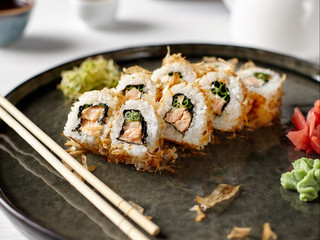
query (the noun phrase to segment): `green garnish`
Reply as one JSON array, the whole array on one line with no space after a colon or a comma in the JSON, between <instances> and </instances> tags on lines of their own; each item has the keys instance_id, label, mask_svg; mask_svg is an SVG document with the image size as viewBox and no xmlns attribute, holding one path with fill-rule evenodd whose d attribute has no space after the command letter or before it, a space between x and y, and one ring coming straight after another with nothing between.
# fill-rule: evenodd
<instances>
[{"instance_id":1,"label":"green garnish","mask_svg":"<svg viewBox=\"0 0 320 240\"><path fill-rule=\"evenodd\" d=\"M179 108L180 104L178 103L173 103L172 107L175 108Z\"/></svg>"},{"instance_id":2,"label":"green garnish","mask_svg":"<svg viewBox=\"0 0 320 240\"><path fill-rule=\"evenodd\" d=\"M264 81L266 83L271 79L271 75L259 72L257 72L253 74L255 78L256 77L258 79L260 79Z\"/></svg>"},{"instance_id":3,"label":"green garnish","mask_svg":"<svg viewBox=\"0 0 320 240\"><path fill-rule=\"evenodd\" d=\"M218 81L214 81L211 90L212 94L213 94L217 95L223 99L228 103L230 100L230 94L228 89L224 83Z\"/></svg>"},{"instance_id":4,"label":"green garnish","mask_svg":"<svg viewBox=\"0 0 320 240\"><path fill-rule=\"evenodd\" d=\"M84 104L81 108L80 106L81 111L82 111L91 106L93 105L89 104Z\"/></svg>"},{"instance_id":5,"label":"green garnish","mask_svg":"<svg viewBox=\"0 0 320 240\"><path fill-rule=\"evenodd\" d=\"M175 108L179 108L180 104L178 100L178 98L176 94L173 98L172 107Z\"/></svg>"},{"instance_id":6,"label":"green garnish","mask_svg":"<svg viewBox=\"0 0 320 240\"><path fill-rule=\"evenodd\" d=\"M185 96L182 102L182 105L185 107L189 105L190 105L189 102L190 100L187 98Z\"/></svg>"},{"instance_id":7,"label":"green garnish","mask_svg":"<svg viewBox=\"0 0 320 240\"><path fill-rule=\"evenodd\" d=\"M132 111L132 120L135 121L139 121L140 119L140 113L138 112Z\"/></svg>"},{"instance_id":8,"label":"green garnish","mask_svg":"<svg viewBox=\"0 0 320 240\"><path fill-rule=\"evenodd\" d=\"M185 107L190 110L193 108L193 104L192 104L190 99L183 95L181 94L177 94L173 97L172 106L174 108L178 108L182 105L184 107ZM183 100L180 99L182 99L182 95L183 96Z\"/></svg>"},{"instance_id":9,"label":"green garnish","mask_svg":"<svg viewBox=\"0 0 320 240\"><path fill-rule=\"evenodd\" d=\"M141 116L139 111L132 110L128 110L124 113L125 117L125 121L130 122L136 121L140 121L141 120Z\"/></svg>"},{"instance_id":10,"label":"green garnish","mask_svg":"<svg viewBox=\"0 0 320 240\"><path fill-rule=\"evenodd\" d=\"M141 92L143 92L144 85L142 84L140 85L127 85L125 89L127 90L131 90L133 87L137 89Z\"/></svg>"},{"instance_id":11,"label":"green garnish","mask_svg":"<svg viewBox=\"0 0 320 240\"><path fill-rule=\"evenodd\" d=\"M106 104L100 103L97 105L100 107L104 107L102 108L106 107Z\"/></svg>"},{"instance_id":12,"label":"green garnish","mask_svg":"<svg viewBox=\"0 0 320 240\"><path fill-rule=\"evenodd\" d=\"M140 92L142 92L144 87L144 85L142 84L140 85L138 85L137 88Z\"/></svg>"},{"instance_id":13,"label":"green garnish","mask_svg":"<svg viewBox=\"0 0 320 240\"><path fill-rule=\"evenodd\" d=\"M87 91L94 90L98 90L102 89L106 87L111 88L117 86L118 82L120 78L120 73L118 69L113 60L107 60L102 57L103 56L99 56L95 58L89 58L84 61L79 67L76 67L72 70L63 71L61 74L62 79L60 84L58 87L63 93L66 97L72 99L76 99L83 93Z\"/></svg>"},{"instance_id":14,"label":"green garnish","mask_svg":"<svg viewBox=\"0 0 320 240\"><path fill-rule=\"evenodd\" d=\"M315 200L319 196L318 192L320 191L320 160L318 159L301 158L296 160L296 161L292 163L294 169L290 172L283 173L280 180L283 187L290 190L297 190L300 195L299 197L301 201L311 201Z\"/></svg>"},{"instance_id":15,"label":"green garnish","mask_svg":"<svg viewBox=\"0 0 320 240\"><path fill-rule=\"evenodd\" d=\"M182 72L169 72L168 74L169 76L173 76L174 74L178 74L179 76L179 78L183 79L183 77L181 73Z\"/></svg>"}]
</instances>

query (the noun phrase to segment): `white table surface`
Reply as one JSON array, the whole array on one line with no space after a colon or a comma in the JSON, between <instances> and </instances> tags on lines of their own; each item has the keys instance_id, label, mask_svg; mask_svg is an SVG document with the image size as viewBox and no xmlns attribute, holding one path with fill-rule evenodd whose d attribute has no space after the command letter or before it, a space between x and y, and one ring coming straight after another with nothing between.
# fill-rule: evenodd
<instances>
[{"instance_id":1,"label":"white table surface","mask_svg":"<svg viewBox=\"0 0 320 240\"><path fill-rule=\"evenodd\" d=\"M70 6L66 0L38 0L34 9L29 23L22 38L14 43L0 48L0 94L5 95L21 83L35 75L64 62L88 55L105 51L137 46L155 44L186 43L210 43L239 45L236 40L231 38L228 28L230 13L220 0L120 0L114 27L107 30L99 30L91 29L83 25L71 12ZM0 210L0 239L11 240L21 240L26 239L9 221ZM319 53L311 57L288 52L283 53L294 56L313 62L319 63Z\"/></svg>"}]
</instances>

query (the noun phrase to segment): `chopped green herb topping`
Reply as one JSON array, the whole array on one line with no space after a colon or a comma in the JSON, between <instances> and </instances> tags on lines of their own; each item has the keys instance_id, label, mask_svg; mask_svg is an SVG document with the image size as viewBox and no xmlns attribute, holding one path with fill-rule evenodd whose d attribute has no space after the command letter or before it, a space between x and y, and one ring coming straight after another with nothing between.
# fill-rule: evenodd
<instances>
[{"instance_id":1,"label":"chopped green herb topping","mask_svg":"<svg viewBox=\"0 0 320 240\"><path fill-rule=\"evenodd\" d=\"M266 83L271 79L271 75L259 72L257 72L253 74L255 78L256 77L258 79L260 79L264 81Z\"/></svg>"},{"instance_id":2,"label":"chopped green herb topping","mask_svg":"<svg viewBox=\"0 0 320 240\"><path fill-rule=\"evenodd\" d=\"M140 85L136 88L141 92L143 91L144 85Z\"/></svg>"},{"instance_id":3,"label":"chopped green herb topping","mask_svg":"<svg viewBox=\"0 0 320 240\"><path fill-rule=\"evenodd\" d=\"M216 82L213 82L211 90L212 94L213 94L217 95L223 99L228 103L230 100L230 94L228 89L224 83L218 81L214 81Z\"/></svg>"},{"instance_id":4,"label":"chopped green herb topping","mask_svg":"<svg viewBox=\"0 0 320 240\"><path fill-rule=\"evenodd\" d=\"M144 85L142 84L140 85L127 85L125 89L127 90L131 90L133 87L137 89L141 92L143 92Z\"/></svg>"},{"instance_id":5,"label":"chopped green herb topping","mask_svg":"<svg viewBox=\"0 0 320 240\"><path fill-rule=\"evenodd\" d=\"M129 110L125 111L124 115L125 117L125 121L130 122L135 121L139 121L141 120L141 116L139 111L132 110Z\"/></svg>"},{"instance_id":6,"label":"chopped green herb topping","mask_svg":"<svg viewBox=\"0 0 320 240\"><path fill-rule=\"evenodd\" d=\"M177 94L173 97L172 106L174 108L178 108L182 106L188 108L186 109L191 110L193 108L193 104L192 104L190 99L185 96L181 94ZM183 100L182 98L183 96Z\"/></svg>"},{"instance_id":7,"label":"chopped green herb topping","mask_svg":"<svg viewBox=\"0 0 320 240\"><path fill-rule=\"evenodd\" d=\"M169 76L173 76L174 74L178 74L179 76L179 78L183 79L183 77L181 73L182 72L169 72L168 74Z\"/></svg>"},{"instance_id":8,"label":"chopped green herb topping","mask_svg":"<svg viewBox=\"0 0 320 240\"><path fill-rule=\"evenodd\" d=\"M81 112L87 108L92 106L92 104L85 104L81 106L80 107L79 109Z\"/></svg>"},{"instance_id":9,"label":"chopped green herb topping","mask_svg":"<svg viewBox=\"0 0 320 240\"><path fill-rule=\"evenodd\" d=\"M101 107L105 108L106 106L106 104L100 103L99 102L98 106Z\"/></svg>"}]
</instances>

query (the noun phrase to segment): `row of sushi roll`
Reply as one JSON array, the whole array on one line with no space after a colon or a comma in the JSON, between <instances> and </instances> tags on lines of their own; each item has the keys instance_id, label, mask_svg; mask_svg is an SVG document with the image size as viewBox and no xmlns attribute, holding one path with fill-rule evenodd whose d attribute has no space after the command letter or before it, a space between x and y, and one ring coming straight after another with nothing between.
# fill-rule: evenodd
<instances>
[{"instance_id":1,"label":"row of sushi roll","mask_svg":"<svg viewBox=\"0 0 320 240\"><path fill-rule=\"evenodd\" d=\"M64 129L64 135L94 153L106 156L109 161L120 163L133 164L138 170L151 171L170 169L170 165L177 159L176 147L170 147L164 142L172 142L189 149L202 150L211 140L213 130L236 132L240 130L245 126L252 128L259 128L267 125L279 117L282 95L282 87L285 80L285 75L281 76L277 73L271 70L258 67L251 62L246 63L236 72L237 59L224 60L208 57L197 63L191 63L180 54L171 54L169 50L162 62L162 66L152 72L138 66L134 66L123 70L117 88L90 91L83 94L73 106Z\"/></svg>"}]
</instances>

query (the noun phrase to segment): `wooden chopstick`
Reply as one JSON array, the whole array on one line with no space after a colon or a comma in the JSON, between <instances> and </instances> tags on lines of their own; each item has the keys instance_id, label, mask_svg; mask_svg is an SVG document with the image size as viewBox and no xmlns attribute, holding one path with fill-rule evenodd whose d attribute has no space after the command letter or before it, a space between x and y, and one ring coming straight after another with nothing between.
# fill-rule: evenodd
<instances>
[{"instance_id":1,"label":"wooden chopstick","mask_svg":"<svg viewBox=\"0 0 320 240\"><path fill-rule=\"evenodd\" d=\"M3 108L22 124L28 130L44 144L62 159L82 177L98 191L111 202L116 206L124 213L150 234L156 236L160 231L159 225L158 226L148 219L131 205L116 193L90 172L86 169L76 160L71 156L61 147L29 119L4 97L0 95L0 106ZM0 111L5 113L5 111Z\"/></svg>"},{"instance_id":2,"label":"wooden chopstick","mask_svg":"<svg viewBox=\"0 0 320 240\"><path fill-rule=\"evenodd\" d=\"M149 239L123 216L119 213L107 203L96 193L76 176L46 148L33 136L1 107L0 108L0 118L5 122L14 130L29 144L45 159L72 185L86 198L97 208L110 220L122 231L131 239L137 240L144 239Z\"/></svg>"}]
</instances>

